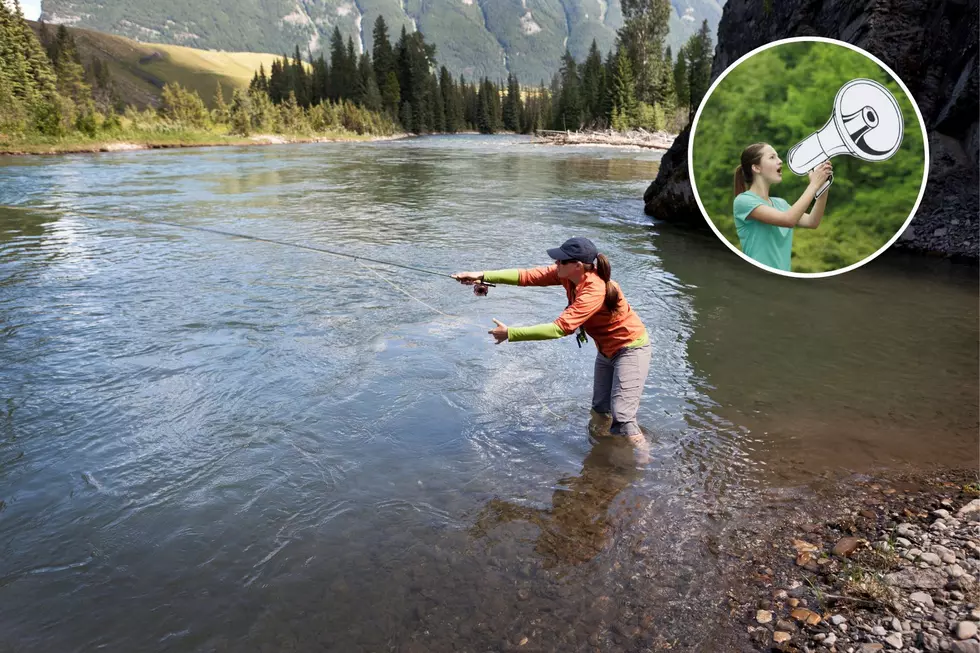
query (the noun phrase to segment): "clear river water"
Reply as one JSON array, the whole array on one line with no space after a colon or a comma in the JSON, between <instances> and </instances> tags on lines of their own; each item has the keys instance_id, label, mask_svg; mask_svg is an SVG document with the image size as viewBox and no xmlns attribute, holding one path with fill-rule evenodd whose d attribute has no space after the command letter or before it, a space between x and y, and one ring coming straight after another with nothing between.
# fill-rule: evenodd
<instances>
[{"instance_id":1,"label":"clear river water","mask_svg":"<svg viewBox=\"0 0 980 653\"><path fill-rule=\"evenodd\" d=\"M518 137L456 136L361 144L313 144L0 159L0 205L0 246L0 651L330 651L641 650L724 650L732 529L799 501L813 484L870 472L977 465L978 317L976 269L932 259L887 255L843 276L813 280L779 278L748 265L709 235L681 231L644 217L639 197L658 169L659 152L537 145ZM566 305L561 289L496 287L483 299L451 280L278 245L126 221L124 217L174 222L321 247L446 272L550 264L545 251L575 234L591 237L613 262L613 275L647 326L655 353L638 418L653 448L649 465L636 466L629 449L587 436L594 346L573 341L492 344L492 317L516 326L552 321Z\"/></svg>"}]
</instances>

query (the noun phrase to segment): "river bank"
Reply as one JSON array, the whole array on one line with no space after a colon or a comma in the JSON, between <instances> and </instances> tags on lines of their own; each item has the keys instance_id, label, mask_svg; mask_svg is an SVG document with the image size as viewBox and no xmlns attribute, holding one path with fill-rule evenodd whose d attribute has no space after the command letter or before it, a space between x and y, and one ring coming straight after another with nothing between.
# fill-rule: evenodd
<instances>
[{"instance_id":1,"label":"river bank","mask_svg":"<svg viewBox=\"0 0 980 653\"><path fill-rule=\"evenodd\" d=\"M642 129L623 132L608 129L600 131L589 131L577 132L542 130L536 133L537 142L558 145L612 146L619 147L634 147L667 151L673 142L677 135L666 132L649 132Z\"/></svg>"},{"instance_id":2,"label":"river bank","mask_svg":"<svg viewBox=\"0 0 980 653\"><path fill-rule=\"evenodd\" d=\"M735 638L742 638L744 650L876 652L890 650L967 653L979 652L980 592L976 581L980 571L980 487L976 470L953 470L861 477L821 490L797 510L771 524L744 525L735 535L743 537L747 550L741 555L743 584L729 593Z\"/></svg>"},{"instance_id":3,"label":"river bank","mask_svg":"<svg viewBox=\"0 0 980 653\"><path fill-rule=\"evenodd\" d=\"M15 140L0 139L0 155L12 156L27 155L44 155L113 152L177 148L290 144L325 142L369 142L409 138L410 134L397 134L381 136L342 131L314 135L302 134L259 134L246 137L192 131L164 133L145 131L125 131L110 138L88 138L77 135L61 139Z\"/></svg>"}]
</instances>

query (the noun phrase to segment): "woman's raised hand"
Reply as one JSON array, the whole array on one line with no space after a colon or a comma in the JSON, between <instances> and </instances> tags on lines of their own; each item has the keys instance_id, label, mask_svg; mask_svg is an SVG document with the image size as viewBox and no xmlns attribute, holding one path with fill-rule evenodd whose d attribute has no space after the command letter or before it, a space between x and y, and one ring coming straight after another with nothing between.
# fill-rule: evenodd
<instances>
[{"instance_id":1,"label":"woman's raised hand","mask_svg":"<svg viewBox=\"0 0 980 653\"><path fill-rule=\"evenodd\" d=\"M453 278L466 285L473 285L474 283L481 282L483 278L483 272L460 272L449 275Z\"/></svg>"},{"instance_id":2,"label":"woman's raised hand","mask_svg":"<svg viewBox=\"0 0 980 653\"><path fill-rule=\"evenodd\" d=\"M808 173L811 187L812 186L816 189L823 185L832 175L832 163L828 160L818 165L818 166Z\"/></svg>"}]
</instances>

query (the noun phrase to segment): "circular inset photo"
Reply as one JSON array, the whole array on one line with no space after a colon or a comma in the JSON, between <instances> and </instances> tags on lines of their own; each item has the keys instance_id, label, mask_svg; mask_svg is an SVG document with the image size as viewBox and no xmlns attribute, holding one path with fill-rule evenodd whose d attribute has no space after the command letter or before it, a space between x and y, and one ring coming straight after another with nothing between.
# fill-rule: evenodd
<instances>
[{"instance_id":1,"label":"circular inset photo","mask_svg":"<svg viewBox=\"0 0 980 653\"><path fill-rule=\"evenodd\" d=\"M794 38L770 43L743 56L719 76L703 99L693 122L688 154L690 176L696 199L714 232L740 256L766 270L793 277L830 276L851 270L873 259L896 240L912 218L925 189L929 164L926 132L920 112L903 82L877 58L847 43L823 38Z\"/></svg>"}]
</instances>

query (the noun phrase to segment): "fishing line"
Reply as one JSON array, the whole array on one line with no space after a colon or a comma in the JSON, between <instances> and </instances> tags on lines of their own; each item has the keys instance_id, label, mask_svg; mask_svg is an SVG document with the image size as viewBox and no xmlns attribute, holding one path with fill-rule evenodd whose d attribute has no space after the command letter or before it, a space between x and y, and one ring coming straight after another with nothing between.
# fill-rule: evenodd
<instances>
[{"instance_id":1,"label":"fishing line","mask_svg":"<svg viewBox=\"0 0 980 653\"><path fill-rule=\"evenodd\" d=\"M212 228L188 225L160 220L153 220L135 217L103 215L73 209L60 211L55 209L36 207L2 206L1 208L6 209L57 215L68 213L74 213L84 217L106 220L118 220L144 224L165 226L214 234L230 237L309 250L352 259L360 266L422 305L446 317L462 319L469 324L481 329L485 328L462 316L448 314L430 305L402 288L382 275L375 269L360 262L365 261L447 278L453 278L450 274L429 270L422 268L344 253L320 247L226 231ZM533 387L529 386L535 397L545 410L559 419L565 419L553 411L545 404Z\"/></svg>"},{"instance_id":2,"label":"fishing line","mask_svg":"<svg viewBox=\"0 0 980 653\"><path fill-rule=\"evenodd\" d=\"M59 210L47 208L34 207L2 206L0 208L59 215L66 213L75 213L84 217L107 220L119 220L154 225L160 225L221 235L231 237L292 247L314 251L352 259L356 261L362 260L378 264L406 269L426 274L448 278L453 278L450 274L398 263L345 253L316 246L255 236L205 227L188 225L160 220L152 220L144 218L98 214L72 209Z\"/></svg>"}]
</instances>

